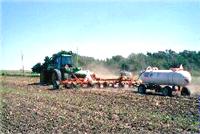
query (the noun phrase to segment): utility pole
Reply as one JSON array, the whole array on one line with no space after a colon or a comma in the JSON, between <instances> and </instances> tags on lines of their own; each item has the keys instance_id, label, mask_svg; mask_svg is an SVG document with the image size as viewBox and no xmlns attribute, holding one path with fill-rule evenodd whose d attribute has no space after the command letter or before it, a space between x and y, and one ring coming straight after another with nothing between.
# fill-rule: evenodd
<instances>
[{"instance_id":1,"label":"utility pole","mask_svg":"<svg viewBox=\"0 0 200 134\"><path fill-rule=\"evenodd\" d=\"M76 57L76 65L78 68L78 46L76 50L77 51L76 54L77 52Z\"/></svg>"},{"instance_id":2,"label":"utility pole","mask_svg":"<svg viewBox=\"0 0 200 134\"><path fill-rule=\"evenodd\" d=\"M24 61L23 63L24 56L22 50L21 53L21 57L22 69L23 77L24 75Z\"/></svg>"}]
</instances>

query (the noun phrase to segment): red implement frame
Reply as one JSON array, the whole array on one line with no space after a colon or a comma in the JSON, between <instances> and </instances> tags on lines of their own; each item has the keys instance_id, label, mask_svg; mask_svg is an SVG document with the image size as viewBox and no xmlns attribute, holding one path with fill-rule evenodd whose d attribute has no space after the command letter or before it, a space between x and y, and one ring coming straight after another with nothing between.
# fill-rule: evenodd
<instances>
[{"instance_id":1,"label":"red implement frame","mask_svg":"<svg viewBox=\"0 0 200 134\"><path fill-rule=\"evenodd\" d=\"M85 78L77 78L77 77L64 80L60 82L60 83L66 87L70 88L77 87L95 87L99 88L110 87L127 87L125 86L130 87L137 86L139 83L139 81L135 80L122 76L118 77L120 78L114 78L108 79L92 77L92 80L89 80Z\"/></svg>"}]
</instances>

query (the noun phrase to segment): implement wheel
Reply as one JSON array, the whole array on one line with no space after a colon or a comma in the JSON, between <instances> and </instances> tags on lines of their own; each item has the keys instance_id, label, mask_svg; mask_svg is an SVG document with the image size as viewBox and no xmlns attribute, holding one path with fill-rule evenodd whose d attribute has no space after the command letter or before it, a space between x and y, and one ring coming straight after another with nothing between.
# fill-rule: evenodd
<instances>
[{"instance_id":1,"label":"implement wheel","mask_svg":"<svg viewBox=\"0 0 200 134\"><path fill-rule=\"evenodd\" d=\"M145 85L139 85L138 88L138 93L143 94L147 93L146 92L146 88Z\"/></svg>"}]
</instances>

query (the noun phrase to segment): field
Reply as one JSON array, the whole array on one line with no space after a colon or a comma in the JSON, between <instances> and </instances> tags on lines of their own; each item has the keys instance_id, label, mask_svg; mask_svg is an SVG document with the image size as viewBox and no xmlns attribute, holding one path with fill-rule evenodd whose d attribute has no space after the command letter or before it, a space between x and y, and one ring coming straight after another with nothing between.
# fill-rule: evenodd
<instances>
[{"instance_id":1,"label":"field","mask_svg":"<svg viewBox=\"0 0 200 134\"><path fill-rule=\"evenodd\" d=\"M3 76L20 76L18 77L22 76L25 77L23 76L28 77L39 77L39 74L35 73L30 72L32 71L25 70L24 73L21 69L20 71L18 70L0 70L0 75Z\"/></svg>"},{"instance_id":2,"label":"field","mask_svg":"<svg viewBox=\"0 0 200 134\"><path fill-rule=\"evenodd\" d=\"M51 90L52 86L39 86L37 77L16 77L0 76L1 84L0 90L1 96L1 104L0 102L1 109L0 113L1 121L1 133L199 133L199 117L198 110L199 106L198 97L198 92L195 90L193 96L189 97L174 96L172 97L166 97L153 93L149 93L146 95L141 95L137 93L132 89L69 89ZM199 79L195 78L196 82L193 87L197 88Z\"/></svg>"}]
</instances>

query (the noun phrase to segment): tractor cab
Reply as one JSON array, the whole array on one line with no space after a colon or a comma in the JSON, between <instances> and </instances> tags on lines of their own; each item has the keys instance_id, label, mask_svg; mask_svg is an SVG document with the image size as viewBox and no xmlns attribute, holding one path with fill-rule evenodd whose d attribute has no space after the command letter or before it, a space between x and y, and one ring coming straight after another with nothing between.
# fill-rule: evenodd
<instances>
[{"instance_id":1,"label":"tractor cab","mask_svg":"<svg viewBox=\"0 0 200 134\"><path fill-rule=\"evenodd\" d=\"M65 66L67 65L69 67L73 67L73 60L72 55L68 54L57 54L59 55L55 55L52 59L51 57L49 64L47 64L47 68L42 69L40 73L40 83L45 84L51 84L52 82L52 76L54 72L55 74L55 70L60 74L57 74L57 75L61 74L60 75L61 79L64 79L64 75L66 71L65 70Z\"/></svg>"},{"instance_id":2,"label":"tractor cab","mask_svg":"<svg viewBox=\"0 0 200 134\"><path fill-rule=\"evenodd\" d=\"M56 58L54 62L56 62L54 64L54 68L59 70L63 68L67 65L70 67L72 67L73 66L72 55L62 54L57 57Z\"/></svg>"}]
</instances>

